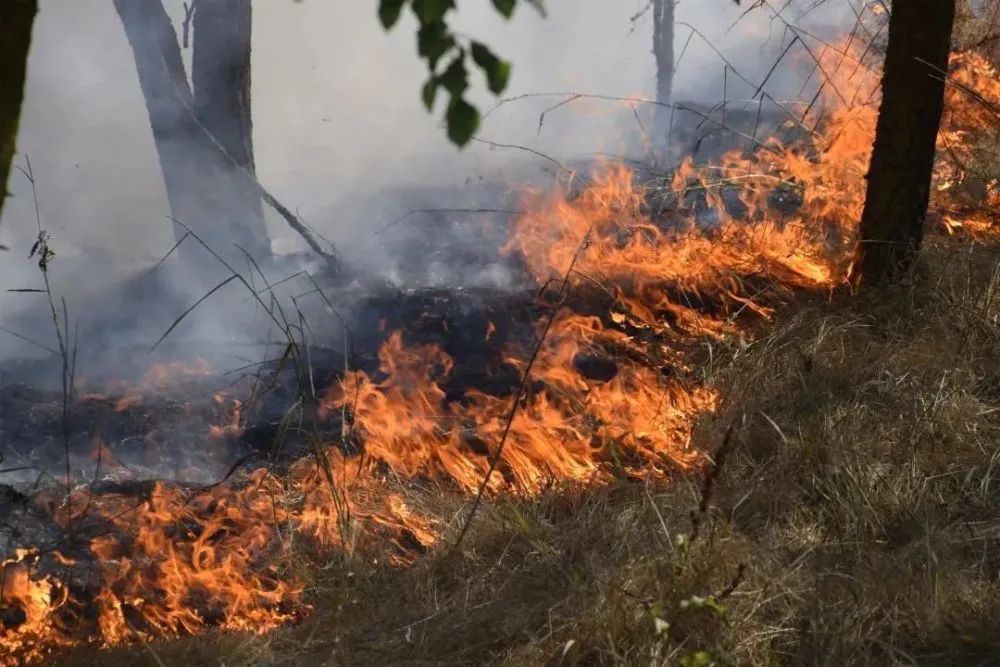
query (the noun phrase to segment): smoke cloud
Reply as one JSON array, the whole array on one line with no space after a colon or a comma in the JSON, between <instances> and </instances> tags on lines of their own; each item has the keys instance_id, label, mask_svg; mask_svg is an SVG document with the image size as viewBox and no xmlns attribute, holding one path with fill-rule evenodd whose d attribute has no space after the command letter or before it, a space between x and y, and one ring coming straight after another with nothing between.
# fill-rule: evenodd
<instances>
[{"instance_id":1,"label":"smoke cloud","mask_svg":"<svg viewBox=\"0 0 1000 667\"><path fill-rule=\"evenodd\" d=\"M447 207L474 197L502 201L506 187L547 179L544 162L517 150L492 149L478 143L460 152L448 143L438 117L424 111L418 90L427 73L416 54L415 27L408 17L387 36L380 27L372 2L266 0L254 4L253 91L256 161L259 180L319 231L359 261L383 264L390 279L402 275L372 231L410 208ZM72 305L89 303L125 277L152 266L174 242L164 188L131 53L112 3L107 0L43 0L35 31L19 150L30 158L37 182L41 224L50 232L57 255L51 269L53 285ZM650 16L643 0L547 0L547 18L522 5L510 23L499 18L489 3L460 2L459 27L514 63L509 95L571 91L615 96L650 96L654 80ZM691 38L675 77L675 99L716 102L723 97L724 64L715 48L752 81L761 80L790 38L783 24L760 9L739 20L744 9L727 0L688 0L677 5L677 52L684 48L693 25L712 42ZM540 129L539 113L560 98L528 98L497 108L486 120L479 135L499 143L525 145L563 160L640 151L634 115L628 105L584 100L551 112ZM15 172L0 228L0 242L11 247L0 259L0 326L28 325L23 314L48 308L38 295L5 292L9 289L39 287L38 269L26 255L37 233L31 187ZM828 3L796 23L824 36L850 25L853 16L846 1ZM273 215L267 221L276 249L297 247L296 236ZM802 76L775 77L768 87L776 97L797 95ZM0 357L31 352L26 344L0 332ZM752 93L730 73L726 78L730 99ZM164 0L179 33L183 11L180 0ZM426 270L427 282L450 280L446 266ZM494 103L481 84L473 91L482 111ZM503 283L500 273L479 271L470 281ZM172 315L139 311L159 326ZM813 3L802 3L786 11L792 20ZM466 242L483 239L473 224ZM422 224L416 217L399 226Z\"/></svg>"}]
</instances>

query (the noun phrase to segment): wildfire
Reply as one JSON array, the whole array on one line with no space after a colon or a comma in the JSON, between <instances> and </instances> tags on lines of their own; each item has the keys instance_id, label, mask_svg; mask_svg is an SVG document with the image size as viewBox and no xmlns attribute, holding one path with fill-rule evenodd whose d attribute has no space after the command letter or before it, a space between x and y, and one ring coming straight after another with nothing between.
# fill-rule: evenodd
<instances>
[{"instance_id":1,"label":"wildfire","mask_svg":"<svg viewBox=\"0 0 1000 667\"><path fill-rule=\"evenodd\" d=\"M31 567L35 553L19 548L14 558L0 563L0 615L5 626L16 620L19 624L16 633L6 632L0 637L0 646L11 655L21 655L30 660L42 657L50 646L69 645L68 641L62 638L53 624L53 611L60 608L66 601L68 592L49 576L32 574ZM6 664L6 658L0 653L0 664Z\"/></svg>"},{"instance_id":2,"label":"wildfire","mask_svg":"<svg viewBox=\"0 0 1000 667\"><path fill-rule=\"evenodd\" d=\"M390 332L378 355L378 373L352 370L335 382L316 410L319 419L345 418L341 442L318 444L316 455L299 460L283 476L262 470L199 490L155 483L142 498L77 489L69 497L35 499L63 526L90 537L86 549L94 567L71 587L33 564L43 555L23 552L0 565L0 665L41 657L47 650L85 640L106 645L200 631L206 627L263 632L305 613L304 584L287 566L292 534L298 531L329 547L354 551L366 535L379 536L394 547L388 558L401 562L437 541L439 526L383 481L388 474L404 480L430 480L465 494L475 493L496 460L488 492L536 493L552 481L606 481L621 475L656 479L697 466L701 460L691 441L695 423L718 408L719 394L696 380L697 350L703 341L747 334L747 323L771 317L777 298L793 289L829 290L844 282L863 205L864 181L875 127L878 72L861 64L860 54L847 48L823 52L824 104L794 123L803 139L786 145L774 137L726 154L718 164L705 167L687 159L668 180L656 185L669 205L651 213L646 193L625 165L609 163L572 192L529 193L504 251L518 254L543 290L541 300L553 317L536 323L534 340L507 342L502 362L527 378L508 396L467 387L457 401L444 390L456 361L437 345L407 344L404 332ZM941 148L968 150L977 130L993 120L976 106L975 95L1000 102L997 74L977 55L957 55ZM155 368L138 385L143 392L160 390L175 377L208 374L207 364ZM239 432L246 405L221 394L215 398L227 421L210 431L216 437ZM589 292L603 295L609 305L600 312L574 312L570 295ZM950 165L940 164L939 183L959 183L965 175ZM949 230L974 228L973 218L943 217ZM123 411L139 402L141 392L131 388L116 404ZM484 338L497 336L497 327L489 321ZM94 591L88 600L71 591ZM361 456L344 454L357 444ZM1000 199L995 182L988 195Z\"/></svg>"},{"instance_id":3,"label":"wildfire","mask_svg":"<svg viewBox=\"0 0 1000 667\"><path fill-rule=\"evenodd\" d=\"M995 178L990 179L979 174L986 166L995 164L1000 154L1000 146L994 128L1000 113L1000 75L992 64L976 52L966 52L953 55L946 91L945 115L937 143L938 153L935 174L940 208L944 209L940 225L948 235L962 233L974 239L994 238L1000 230L1000 189Z\"/></svg>"},{"instance_id":4,"label":"wildfire","mask_svg":"<svg viewBox=\"0 0 1000 667\"><path fill-rule=\"evenodd\" d=\"M259 471L242 490L221 487L189 498L181 491L157 484L138 515L121 519L128 531L95 538L90 547L101 563L104 583L99 600L99 622L103 642L113 645L129 639L197 632L207 624L229 629L262 632L294 617L292 608L282 608L299 597L301 586L280 576L272 526L286 519L285 513L268 499L280 491L276 480Z\"/></svg>"}]
</instances>

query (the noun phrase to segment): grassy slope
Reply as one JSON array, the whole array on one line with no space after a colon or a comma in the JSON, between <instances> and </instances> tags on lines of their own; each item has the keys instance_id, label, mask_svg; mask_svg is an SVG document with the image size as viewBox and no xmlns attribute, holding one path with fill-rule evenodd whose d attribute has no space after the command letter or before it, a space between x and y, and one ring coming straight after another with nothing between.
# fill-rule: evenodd
<instances>
[{"instance_id":1,"label":"grassy slope","mask_svg":"<svg viewBox=\"0 0 1000 667\"><path fill-rule=\"evenodd\" d=\"M1000 418L1000 250L935 239L914 279L889 291L797 304L752 345L716 346L705 366L707 377L726 394L725 411L703 429L702 446L716 447L729 424L735 424L729 453L692 541L692 510L700 503L702 479L678 480L659 489L625 482L611 488L554 490L540 500L499 500L483 510L459 554L430 553L408 569L360 562L310 570L316 613L302 624L264 637L210 636L102 652L78 650L65 665L456 664L697 664L697 651L708 651L722 664L996 664L1000 659L1000 506ZM411 489L412 501L449 518L461 507ZM715 594L724 612L697 598Z\"/></svg>"}]
</instances>

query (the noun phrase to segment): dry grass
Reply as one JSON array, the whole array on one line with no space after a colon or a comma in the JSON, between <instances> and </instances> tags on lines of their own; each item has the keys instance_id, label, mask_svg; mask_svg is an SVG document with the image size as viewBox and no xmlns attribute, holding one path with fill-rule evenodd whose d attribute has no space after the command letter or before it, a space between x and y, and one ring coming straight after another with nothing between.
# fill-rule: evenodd
<instances>
[{"instance_id":1,"label":"dry grass","mask_svg":"<svg viewBox=\"0 0 1000 667\"><path fill-rule=\"evenodd\" d=\"M78 651L64 665L270 665L415 664L837 665L852 664L991 665L1000 659L1000 249L935 240L912 279L890 290L806 303L750 346L714 347L705 378L725 391L725 411L701 430L704 445L717 446L727 425L735 424L730 452L694 537L691 511L700 504L702 479L677 479L659 489L625 480L611 487L554 489L542 498L497 500L483 509L459 554L428 553L407 569L361 561L308 566L316 612L301 625L266 636L206 636L106 652ZM463 506L411 488L412 501L447 518Z\"/></svg>"}]
</instances>

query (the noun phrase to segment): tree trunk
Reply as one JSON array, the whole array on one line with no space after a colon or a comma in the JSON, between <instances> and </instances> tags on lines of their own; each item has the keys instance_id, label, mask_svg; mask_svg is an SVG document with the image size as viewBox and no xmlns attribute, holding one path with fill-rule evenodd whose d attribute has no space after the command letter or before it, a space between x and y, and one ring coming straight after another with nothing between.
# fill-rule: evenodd
<instances>
[{"instance_id":1,"label":"tree trunk","mask_svg":"<svg viewBox=\"0 0 1000 667\"><path fill-rule=\"evenodd\" d=\"M665 153L669 145L671 109L667 106L671 103L674 72L674 0L653 0L653 52L656 64L656 105L654 113L653 136L654 150L658 153Z\"/></svg>"},{"instance_id":2,"label":"tree trunk","mask_svg":"<svg viewBox=\"0 0 1000 667\"><path fill-rule=\"evenodd\" d=\"M896 0L893 4L882 84L882 99L868 179L866 199L860 227L860 242L855 267L861 282L876 283L897 278L910 264L922 241L929 201L936 142L944 105L944 74L947 70L956 0Z\"/></svg>"},{"instance_id":3,"label":"tree trunk","mask_svg":"<svg viewBox=\"0 0 1000 667\"><path fill-rule=\"evenodd\" d=\"M246 175L256 176L252 132L251 93L251 56L252 10L250 0L202 0L197 2L193 20L194 42L192 65L192 80L195 116L229 155L239 170L226 174L232 199L224 213L228 225L238 225L251 234L256 246L266 243L267 236L258 189ZM258 247L255 254L267 252L267 247Z\"/></svg>"},{"instance_id":4,"label":"tree trunk","mask_svg":"<svg viewBox=\"0 0 1000 667\"><path fill-rule=\"evenodd\" d=\"M215 251L232 264L245 265L242 254L233 244L239 244L256 257L270 253L261 215L246 219L240 209L247 206L246 188L252 187L252 177L243 173L235 160L195 114L196 100L188 84L176 33L160 0L113 0L134 55L140 85L146 104L172 215L190 227ZM199 262L215 261L194 242L186 242L181 253ZM185 236L186 230L175 223L175 236L178 241Z\"/></svg>"},{"instance_id":5,"label":"tree trunk","mask_svg":"<svg viewBox=\"0 0 1000 667\"><path fill-rule=\"evenodd\" d=\"M32 30L37 10L37 0L4 0L0 10L0 215L2 211L10 169L16 149L16 142L26 79L26 66L30 47Z\"/></svg>"}]
</instances>

